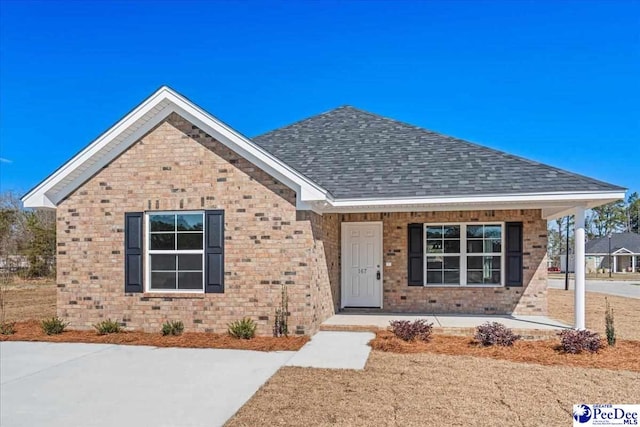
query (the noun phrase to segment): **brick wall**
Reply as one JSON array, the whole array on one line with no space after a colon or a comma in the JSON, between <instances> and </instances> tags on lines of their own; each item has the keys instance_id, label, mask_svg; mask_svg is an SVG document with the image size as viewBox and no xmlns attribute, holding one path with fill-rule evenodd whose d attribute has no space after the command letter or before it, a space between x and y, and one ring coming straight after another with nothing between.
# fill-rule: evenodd
<instances>
[{"instance_id":1,"label":"brick wall","mask_svg":"<svg viewBox=\"0 0 640 427\"><path fill-rule=\"evenodd\" d=\"M297 333L314 333L320 322L333 313L333 290L336 286L327 268L323 238L322 217L312 214L300 215L295 208L295 193L287 187L176 114L172 115L79 188L60 204L57 211L58 245L57 267L58 275L57 314L70 322L72 328L89 328L98 321L108 318L120 321L129 328L157 331L166 319L182 320L187 330L224 332L229 322L248 315L258 322L260 334L271 334L274 311L280 300L280 286L287 285L291 315L289 328ZM123 232L125 212L163 210L225 209L225 294L124 294Z\"/></svg>"},{"instance_id":2,"label":"brick wall","mask_svg":"<svg viewBox=\"0 0 640 427\"><path fill-rule=\"evenodd\" d=\"M339 311L341 302L340 286L341 278L341 259L340 246L341 232L340 219L339 215L331 214L326 214L322 216L323 220L323 230L322 232L325 256L331 291L333 307L335 312Z\"/></svg>"},{"instance_id":3,"label":"brick wall","mask_svg":"<svg viewBox=\"0 0 640 427\"><path fill-rule=\"evenodd\" d=\"M384 269L383 292L383 307L385 311L408 312L489 314L503 314L512 313L524 315L543 314L547 313L546 294L546 261L547 225L539 210L505 210L501 211L473 211L393 213L341 214L325 214L325 224L332 229L324 234L337 235L336 244L331 246L331 254L326 255L328 260L338 260L337 274L340 278L339 253L339 231L341 222L376 221L383 221L383 261ZM524 287L430 287L408 286L407 271L407 227L408 223L483 222L502 221L523 221L523 243ZM339 308L339 292L334 292L335 297Z\"/></svg>"},{"instance_id":4,"label":"brick wall","mask_svg":"<svg viewBox=\"0 0 640 427\"><path fill-rule=\"evenodd\" d=\"M108 318L120 321L130 328L157 331L165 320L182 320L188 330L224 332L229 322L248 315L258 321L260 334L271 334L275 309L280 300L280 287L284 284L288 288L291 332L314 333L321 322L340 308L340 223L346 221L383 221L384 261L392 264L384 267L384 309L392 311L450 313L499 313L546 314L546 223L538 210L434 212L419 213L319 214L296 211L293 191L177 115L172 115L64 200L58 208L58 314L77 328L89 328L98 321ZM225 209L225 294L124 294L123 232L125 212L164 210ZM524 287L500 288L407 287L407 224L417 222L472 222L477 221L524 221Z\"/></svg>"}]
</instances>

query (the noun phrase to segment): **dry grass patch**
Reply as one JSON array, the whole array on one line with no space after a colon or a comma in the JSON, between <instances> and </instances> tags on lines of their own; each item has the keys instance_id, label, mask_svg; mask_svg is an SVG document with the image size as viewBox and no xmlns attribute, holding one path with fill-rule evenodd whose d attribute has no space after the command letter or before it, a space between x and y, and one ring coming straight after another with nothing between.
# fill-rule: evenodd
<instances>
[{"instance_id":1,"label":"dry grass patch","mask_svg":"<svg viewBox=\"0 0 640 427\"><path fill-rule=\"evenodd\" d=\"M507 425L538 426L570 425L572 405L581 402L601 402L634 403L640 393L640 378L636 372L532 365L474 357L427 354L396 354L373 351L364 371L315 369L286 367L277 372L229 422L226 426L322 426L333 425L352 426L389 425L412 426L443 426L462 425L485 426Z\"/></svg>"},{"instance_id":2,"label":"dry grass patch","mask_svg":"<svg viewBox=\"0 0 640 427\"><path fill-rule=\"evenodd\" d=\"M586 328L605 334L605 296L614 310L616 334L619 339L640 340L640 300L638 299L607 295L593 292L586 292ZM556 289L548 289L548 316L572 325L574 321L574 292Z\"/></svg>"},{"instance_id":3,"label":"dry grass patch","mask_svg":"<svg viewBox=\"0 0 640 427\"><path fill-rule=\"evenodd\" d=\"M25 281L17 278L4 290L5 300L5 321L22 321L33 319L49 318L55 316L56 312L56 289L55 282L48 280L37 280Z\"/></svg>"},{"instance_id":4,"label":"dry grass patch","mask_svg":"<svg viewBox=\"0 0 640 427\"><path fill-rule=\"evenodd\" d=\"M14 335L0 336L0 341L35 341L58 342L101 343L164 347L205 348L216 348L267 351L295 351L299 349L309 340L309 336L273 337L256 337L249 340L232 338L226 334L219 334L196 332L186 332L178 336L163 336L160 332L156 333L129 331L104 335L99 335L94 331L67 330L57 335L46 335L42 330L39 321L32 320L16 323L16 331Z\"/></svg>"},{"instance_id":5,"label":"dry grass patch","mask_svg":"<svg viewBox=\"0 0 640 427\"><path fill-rule=\"evenodd\" d=\"M576 355L570 354L564 354L558 351L559 340L518 341L511 347L492 346L488 347L483 347L467 337L440 335L433 335L431 342L407 342L395 337L390 331L377 331L375 339L370 342L371 347L375 350L398 353L428 353L450 355L463 355L545 365L556 365L598 368L617 370L626 370L640 372L640 341L629 341L619 340L614 347L606 347L596 354L584 353Z\"/></svg>"}]
</instances>

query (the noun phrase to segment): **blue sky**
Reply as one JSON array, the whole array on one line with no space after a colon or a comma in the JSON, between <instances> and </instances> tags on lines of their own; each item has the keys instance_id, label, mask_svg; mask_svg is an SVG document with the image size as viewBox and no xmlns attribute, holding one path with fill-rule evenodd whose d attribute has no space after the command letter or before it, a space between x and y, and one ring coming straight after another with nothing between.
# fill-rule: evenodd
<instances>
[{"instance_id":1,"label":"blue sky","mask_svg":"<svg viewBox=\"0 0 640 427\"><path fill-rule=\"evenodd\" d=\"M640 191L640 1L534 2L521 1L315 2L137 2L99 1L39 2L0 0L0 190L27 191L81 149L157 88L166 83L247 136L253 136L299 119L347 104L489 146Z\"/></svg>"}]
</instances>

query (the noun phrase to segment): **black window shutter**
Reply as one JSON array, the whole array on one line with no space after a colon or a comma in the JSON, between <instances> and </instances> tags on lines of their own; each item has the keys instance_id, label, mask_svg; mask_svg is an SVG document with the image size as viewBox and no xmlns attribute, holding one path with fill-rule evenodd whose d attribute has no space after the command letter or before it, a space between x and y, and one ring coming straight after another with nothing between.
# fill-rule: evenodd
<instances>
[{"instance_id":1,"label":"black window shutter","mask_svg":"<svg viewBox=\"0 0 640 427\"><path fill-rule=\"evenodd\" d=\"M206 293L224 293L224 210L209 210L205 212L205 292Z\"/></svg>"},{"instance_id":2,"label":"black window shutter","mask_svg":"<svg viewBox=\"0 0 640 427\"><path fill-rule=\"evenodd\" d=\"M505 224L506 230L506 286L523 286L523 222L509 222Z\"/></svg>"},{"instance_id":3,"label":"black window shutter","mask_svg":"<svg viewBox=\"0 0 640 427\"><path fill-rule=\"evenodd\" d=\"M125 216L124 241L125 239L125 292L130 293L138 293L143 292L143 212L127 212Z\"/></svg>"},{"instance_id":4,"label":"black window shutter","mask_svg":"<svg viewBox=\"0 0 640 427\"><path fill-rule=\"evenodd\" d=\"M424 254L423 247L424 243L423 238L423 232L424 228L423 224L417 224L413 223L408 225L408 284L411 286L423 286L424 282Z\"/></svg>"}]
</instances>

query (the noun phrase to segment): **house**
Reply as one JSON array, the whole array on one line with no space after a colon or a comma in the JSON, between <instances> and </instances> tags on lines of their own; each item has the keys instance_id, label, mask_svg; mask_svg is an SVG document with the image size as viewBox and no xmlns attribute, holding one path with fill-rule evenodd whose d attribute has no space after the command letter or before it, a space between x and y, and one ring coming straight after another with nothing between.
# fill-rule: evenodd
<instances>
[{"instance_id":1,"label":"house","mask_svg":"<svg viewBox=\"0 0 640 427\"><path fill-rule=\"evenodd\" d=\"M587 262L587 270L591 269L592 271L601 270L609 271L610 263L612 268L611 271L616 273L633 272L640 271L640 234L626 232L624 233L613 233L609 236L598 238L587 242L585 247Z\"/></svg>"},{"instance_id":2,"label":"house","mask_svg":"<svg viewBox=\"0 0 640 427\"><path fill-rule=\"evenodd\" d=\"M609 268L610 262L613 267L611 271L617 273L622 273L640 271L640 235L636 233L624 232L626 233L613 233L609 236L605 236L591 240L586 242L585 249L585 254L586 270L588 273L609 272ZM574 272L575 262L573 254L569 254L569 272ZM560 258L561 264L560 270L564 273L566 262L566 254L561 254Z\"/></svg>"},{"instance_id":3,"label":"house","mask_svg":"<svg viewBox=\"0 0 640 427\"><path fill-rule=\"evenodd\" d=\"M340 107L250 140L168 87L162 87L23 197L25 207L57 209L57 313L75 328L87 328L104 318L116 319L127 327L155 331L167 319L179 319L194 331L225 331L228 323L248 315L258 322L260 334L270 334L282 287L287 287L290 331L312 335L326 318L345 307L363 307L402 313L544 314L546 310L546 264L547 220L576 213L576 236L584 236L584 210L625 197L623 188L349 107ZM577 285L577 327L584 326L584 289ZM584 244L576 244L576 253L584 252Z\"/></svg>"}]
</instances>

